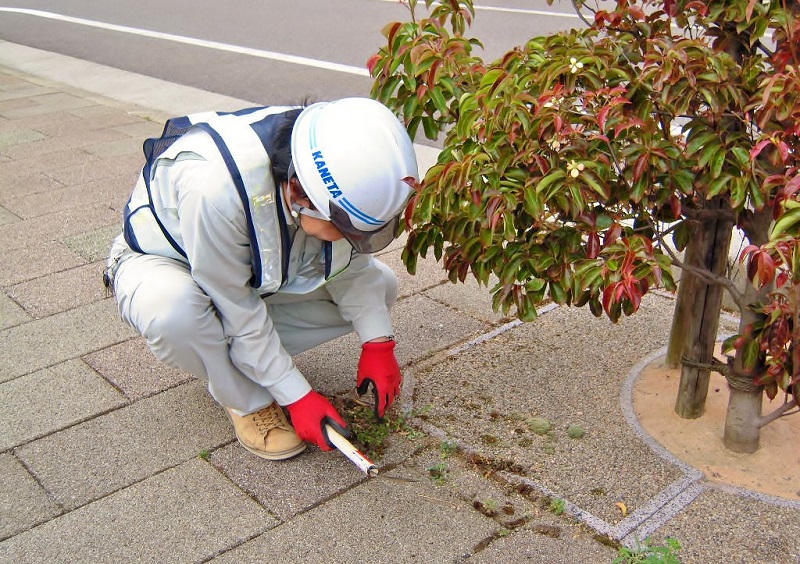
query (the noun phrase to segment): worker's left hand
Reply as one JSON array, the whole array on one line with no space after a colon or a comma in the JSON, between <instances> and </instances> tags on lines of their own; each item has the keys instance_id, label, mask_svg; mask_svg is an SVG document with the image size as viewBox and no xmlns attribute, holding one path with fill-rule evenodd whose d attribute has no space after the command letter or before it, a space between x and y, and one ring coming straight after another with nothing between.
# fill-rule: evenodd
<instances>
[{"instance_id":1,"label":"worker's left hand","mask_svg":"<svg viewBox=\"0 0 800 564\"><path fill-rule=\"evenodd\" d=\"M362 345L362 351L358 367L357 384L357 390L360 395L366 393L371 382L375 399L375 413L379 419L383 418L385 412L392 404L399 393L402 380L402 376L394 353L395 343L392 339L384 342L367 342Z\"/></svg>"}]
</instances>

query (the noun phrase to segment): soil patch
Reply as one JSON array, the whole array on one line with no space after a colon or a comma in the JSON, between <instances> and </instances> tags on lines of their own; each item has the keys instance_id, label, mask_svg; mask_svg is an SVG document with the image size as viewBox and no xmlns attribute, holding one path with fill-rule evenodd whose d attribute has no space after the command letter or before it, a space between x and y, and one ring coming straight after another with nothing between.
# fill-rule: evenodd
<instances>
[{"instance_id":1,"label":"soil patch","mask_svg":"<svg viewBox=\"0 0 800 564\"><path fill-rule=\"evenodd\" d=\"M663 357L649 364L636 381L633 392L633 408L640 423L647 433L679 459L703 472L709 480L742 487L754 491L795 501L800 499L800 413L781 418L762 428L758 452L751 454L738 454L725 448L722 440L729 392L724 376L712 372L704 416L694 420L682 419L673 412L680 379L680 369L664 368ZM773 402L764 401L764 413L770 412L783 401L780 394Z\"/></svg>"}]
</instances>

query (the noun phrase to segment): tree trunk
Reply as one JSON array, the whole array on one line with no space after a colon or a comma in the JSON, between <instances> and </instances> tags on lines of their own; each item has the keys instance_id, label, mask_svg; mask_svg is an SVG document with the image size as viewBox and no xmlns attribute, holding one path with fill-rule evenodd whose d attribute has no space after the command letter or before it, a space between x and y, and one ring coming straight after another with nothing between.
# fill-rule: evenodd
<instances>
[{"instance_id":1,"label":"tree trunk","mask_svg":"<svg viewBox=\"0 0 800 564\"><path fill-rule=\"evenodd\" d=\"M673 318L665 361L667 368L676 368L680 366L687 347L687 338L690 333L690 327L692 319L693 299L695 292L695 286L698 282L693 274L687 271L682 271L680 278ZM697 253L699 249L697 245L692 243L693 237L686 246L684 260L688 264L698 264Z\"/></svg>"},{"instance_id":2,"label":"tree trunk","mask_svg":"<svg viewBox=\"0 0 800 564\"><path fill-rule=\"evenodd\" d=\"M744 367L741 350L737 350L731 373L727 375L730 393L726 415L723 443L730 450L741 453L752 453L758 450L760 438L760 428L759 424L762 411L763 388L754 385L754 376L764 368L760 361L757 367ZM739 334L744 334L747 326L757 320L757 314L748 309L742 312L739 327ZM756 302L760 293L749 283L745 288L745 296L748 304Z\"/></svg>"},{"instance_id":3,"label":"tree trunk","mask_svg":"<svg viewBox=\"0 0 800 564\"><path fill-rule=\"evenodd\" d=\"M760 428L759 424L762 411L763 388L753 385L754 374L759 370L754 368L747 369L743 366L741 352L737 351L733 364L733 372L727 376L730 394L727 408L723 439L723 444L732 451L742 453L753 453L758 449L760 438ZM755 312L749 311L743 312L738 333L742 334L746 326L753 322L756 317ZM745 295L756 294L755 289L751 286L745 290Z\"/></svg>"},{"instance_id":4,"label":"tree trunk","mask_svg":"<svg viewBox=\"0 0 800 564\"><path fill-rule=\"evenodd\" d=\"M723 287L718 284L709 284L695 276L695 280L690 286L693 294L689 297L691 314L684 349L684 356L694 363L709 364L713 356L721 308ZM697 262L687 264L710 272L718 276L725 277L733 226L733 222L725 216L697 223L689 243L694 249L687 249L686 258ZM704 413L710 375L709 369L683 364L675 410L680 417L689 419L698 418ZM717 198L708 203L707 210L731 211L727 203L723 198Z\"/></svg>"},{"instance_id":5,"label":"tree trunk","mask_svg":"<svg viewBox=\"0 0 800 564\"><path fill-rule=\"evenodd\" d=\"M753 453L758 449L760 438L760 420L762 412L763 388L754 384L754 378L763 368L761 361L754 367L744 367L741 350L737 350L731 373L727 375L730 391L730 395L727 409L723 443L730 450L742 453ZM754 212L753 218L745 228L745 235L750 243L759 246L768 241L768 231L771 220L771 207ZM745 304L763 303L766 296L772 289L769 285L757 290L751 283L746 283L743 289L744 293L743 300ZM747 326L759 320L758 314L749 308L744 308L741 312L738 334L744 334Z\"/></svg>"},{"instance_id":6,"label":"tree trunk","mask_svg":"<svg viewBox=\"0 0 800 564\"><path fill-rule=\"evenodd\" d=\"M735 452L753 454L759 448L760 434L759 422L761 415L763 393L761 389L751 392L730 388L730 394L725 423L723 442L726 447Z\"/></svg>"}]
</instances>

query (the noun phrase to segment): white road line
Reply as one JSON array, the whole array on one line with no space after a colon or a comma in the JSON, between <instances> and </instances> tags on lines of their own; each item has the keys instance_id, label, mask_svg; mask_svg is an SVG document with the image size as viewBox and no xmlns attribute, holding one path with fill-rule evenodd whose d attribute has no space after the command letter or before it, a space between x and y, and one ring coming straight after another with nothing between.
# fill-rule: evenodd
<instances>
[{"instance_id":1,"label":"white road line","mask_svg":"<svg viewBox=\"0 0 800 564\"><path fill-rule=\"evenodd\" d=\"M508 13L514 13L552 17L571 18L578 19L579 17L577 13L567 13L538 10L527 9L509 8L490 6L474 5L475 11L492 11ZM400 1L398 0L371 0L375 1L397 3Z\"/></svg>"},{"instance_id":2,"label":"white road line","mask_svg":"<svg viewBox=\"0 0 800 564\"><path fill-rule=\"evenodd\" d=\"M273 60L362 76L369 77L369 73L366 68L352 66L274 52L182 36L79 18L38 10L4 7L0 7L0 12L15 13L55 20L108 30L181 43L196 46Z\"/></svg>"},{"instance_id":3,"label":"white road line","mask_svg":"<svg viewBox=\"0 0 800 564\"><path fill-rule=\"evenodd\" d=\"M494 11L508 13L516 13L552 17L571 18L578 19L581 17L576 13L563 13L538 10L520 9L485 6L478 6L474 6L476 11L482 10L485 11Z\"/></svg>"}]
</instances>

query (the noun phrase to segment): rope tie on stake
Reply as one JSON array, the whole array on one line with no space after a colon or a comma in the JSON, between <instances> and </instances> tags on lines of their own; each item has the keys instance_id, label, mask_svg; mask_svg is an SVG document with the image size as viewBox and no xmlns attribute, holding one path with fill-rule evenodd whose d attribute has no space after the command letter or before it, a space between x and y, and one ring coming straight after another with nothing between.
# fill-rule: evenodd
<instances>
[{"instance_id":1,"label":"rope tie on stake","mask_svg":"<svg viewBox=\"0 0 800 564\"><path fill-rule=\"evenodd\" d=\"M717 372L725 377L729 387L745 393L755 393L761 390L762 386L756 385L752 376L738 373L728 364L723 363L716 359L712 359L711 363L704 363L690 359L684 355L681 360L682 364L688 367Z\"/></svg>"}]
</instances>

